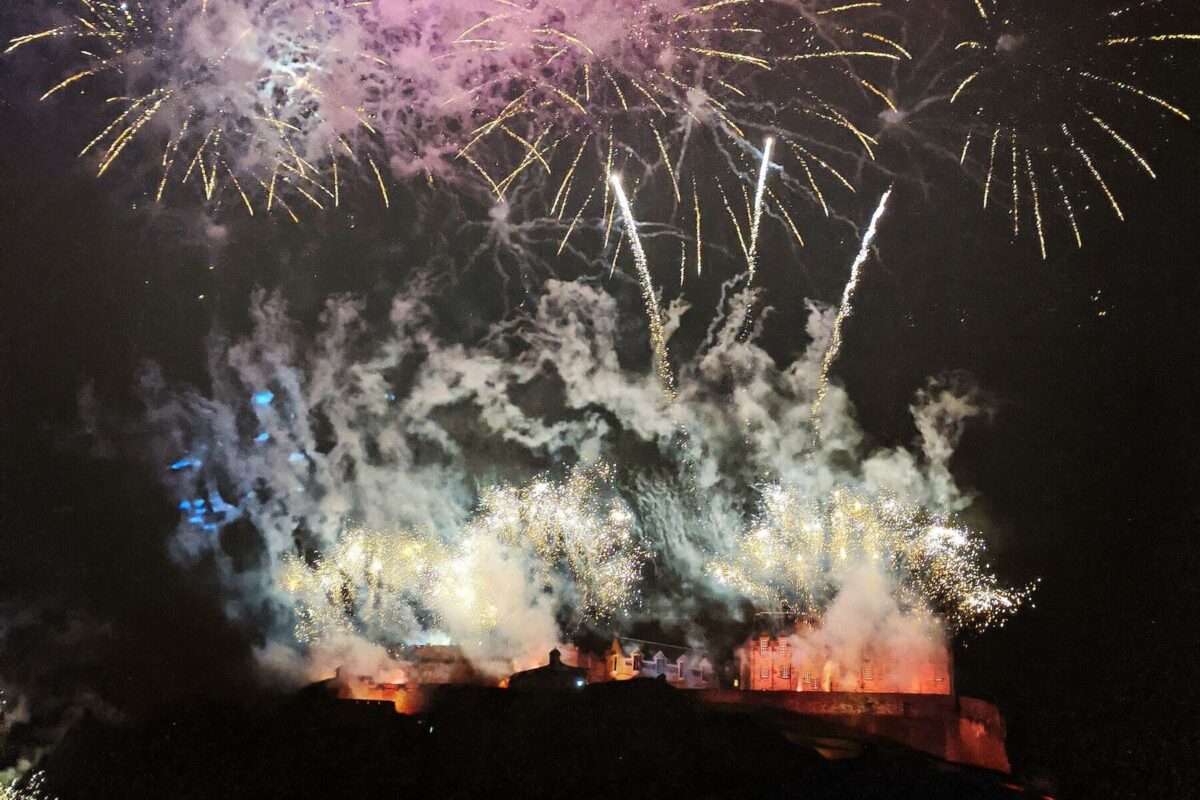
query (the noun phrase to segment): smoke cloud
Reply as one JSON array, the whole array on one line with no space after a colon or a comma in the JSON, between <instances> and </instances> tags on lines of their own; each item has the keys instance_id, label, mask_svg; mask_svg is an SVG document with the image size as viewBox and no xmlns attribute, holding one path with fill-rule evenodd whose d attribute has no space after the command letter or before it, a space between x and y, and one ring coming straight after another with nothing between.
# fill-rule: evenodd
<instances>
[{"instance_id":1,"label":"smoke cloud","mask_svg":"<svg viewBox=\"0 0 1200 800\"><path fill-rule=\"evenodd\" d=\"M928 614L903 610L897 602L892 581L885 572L868 564L858 564L839 571L836 578L839 589L825 610L818 625L805 627L787 640L797 663L825 664L821 678L825 685L855 686L860 678L861 665L868 663L887 666L887 674L878 676L890 686L907 687L920 683L923 669L944 659L946 632L937 619Z\"/></svg>"},{"instance_id":2,"label":"smoke cloud","mask_svg":"<svg viewBox=\"0 0 1200 800\"><path fill-rule=\"evenodd\" d=\"M652 369L644 333L631 346L617 301L604 289L584 281L550 281L533 306L497 323L476 343L447 342L432 335L432 310L420 296L398 296L384 325L368 323L362 301L344 297L328 299L315 335L306 335L279 296L260 292L251 303L252 332L236 341L214 334L209 345L209 388L173 385L151 364L141 378L151 452L181 510L171 550L183 565L212 558L219 567L229 615L261 631L264 661L278 671L312 674L295 653L335 650L343 658L377 658L383 646L453 640L480 662L539 653L583 626L602 631L651 620L695 639L704 637L689 611L714 605L732 616L748 595L713 577L708 564L735 554L767 480L788 486L803 497L822 498L841 486L869 495L887 491L944 510L962 509L969 500L954 484L946 465L966 421L984 412L963 379L932 383L915 398L916 449L863 452L864 437L845 392L834 385L822 409L820 449L814 452L809 412L832 322L832 310L810 303L805 328L811 342L795 361L780 368L757 343L737 334L750 294L733 294L700 350L679 362L679 399L669 404ZM589 614L584 580L601 562L573 571L567 551L582 542L619 541L618 530L632 542L616 562L629 585L612 615ZM383 591L368 574L345 575L350 535L371 528L380 552L427 548L386 582L397 604L387 615L376 614ZM568 487L578 472L614 464L611 480L587 489L599 495L530 512L538 485ZM852 647L862 636L838 631L861 595L836 593L825 633ZM287 587L289 574L306 580L331 564L342 571L302 604ZM905 627L872 605L864 622L887 637L904 636ZM565 514L558 550L541 547L550 516ZM496 484L511 498L505 510L486 498ZM624 528L603 516L606 507L628 515ZM313 613L333 630L310 636ZM639 352L632 365L618 355Z\"/></svg>"}]
</instances>

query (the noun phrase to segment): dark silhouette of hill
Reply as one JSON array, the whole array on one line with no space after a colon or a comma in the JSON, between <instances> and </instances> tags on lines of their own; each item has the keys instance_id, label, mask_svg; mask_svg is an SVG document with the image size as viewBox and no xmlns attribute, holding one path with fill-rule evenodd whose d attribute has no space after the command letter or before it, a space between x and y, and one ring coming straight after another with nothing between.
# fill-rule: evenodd
<instances>
[{"instance_id":1,"label":"dark silhouette of hill","mask_svg":"<svg viewBox=\"0 0 1200 800\"><path fill-rule=\"evenodd\" d=\"M638 680L562 691L518 692L478 687L443 687L419 716L398 715L387 702L338 701L319 683L270 708L251 710L196 704L150 722L122 727L87 718L68 735L46 764L47 791L63 800L234 800L238 798L337 798L466 797L597 797L618 795L738 798L1014 798L1022 795L1002 775L946 764L924 755L794 715L782 726L767 717L714 709L658 681ZM840 740L843 760L826 760L816 751Z\"/></svg>"}]
</instances>

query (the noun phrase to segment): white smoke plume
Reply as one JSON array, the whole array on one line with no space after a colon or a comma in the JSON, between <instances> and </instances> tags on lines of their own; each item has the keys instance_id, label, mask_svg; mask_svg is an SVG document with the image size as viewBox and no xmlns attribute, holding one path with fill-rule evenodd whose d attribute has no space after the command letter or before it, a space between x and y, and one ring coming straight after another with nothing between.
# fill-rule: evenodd
<instances>
[{"instance_id":1,"label":"white smoke plume","mask_svg":"<svg viewBox=\"0 0 1200 800\"><path fill-rule=\"evenodd\" d=\"M920 682L923 668L944 659L946 632L938 619L927 613L902 609L897 602L890 577L882 570L869 564L858 564L839 571L835 579L840 588L821 616L820 624L802 628L787 639L796 662L826 665L820 679L833 685L854 686L858 682L862 665L868 660L887 667L886 681L890 686L907 687Z\"/></svg>"}]
</instances>

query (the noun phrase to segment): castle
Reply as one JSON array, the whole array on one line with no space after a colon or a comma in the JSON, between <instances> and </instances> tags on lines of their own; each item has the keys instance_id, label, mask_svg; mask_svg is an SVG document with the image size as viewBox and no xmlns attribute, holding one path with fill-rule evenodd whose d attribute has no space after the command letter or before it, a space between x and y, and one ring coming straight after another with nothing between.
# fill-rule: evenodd
<instances>
[{"instance_id":1,"label":"castle","mask_svg":"<svg viewBox=\"0 0 1200 800\"><path fill-rule=\"evenodd\" d=\"M503 664L472 665L456 646L406 648L396 674L385 681L367 676L339 676L332 682L339 698L389 702L400 713L418 713L439 685L472 684L526 691L582 691L590 684L652 679L686 691L700 702L746 714L769 712L778 720L818 720L845 731L843 745L823 745L817 749L832 758L861 747L864 741L889 741L953 762L1008 772L1004 721L995 705L955 694L951 652L941 641L889 642L886 637L871 637L853 647L822 647L820 622L811 618L770 622L761 619L758 631L737 652L736 662L717 667L708 653L697 649L617 636L603 655L582 652L571 645L551 652L546 665L504 675Z\"/></svg>"}]
</instances>

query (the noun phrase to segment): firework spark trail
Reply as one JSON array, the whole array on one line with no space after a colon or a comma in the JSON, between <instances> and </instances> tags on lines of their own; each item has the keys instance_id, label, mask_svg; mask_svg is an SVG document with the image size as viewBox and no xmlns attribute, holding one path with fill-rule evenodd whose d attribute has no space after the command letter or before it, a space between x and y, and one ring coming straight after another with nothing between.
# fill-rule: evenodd
<instances>
[{"instance_id":1,"label":"firework spark trail","mask_svg":"<svg viewBox=\"0 0 1200 800\"><path fill-rule=\"evenodd\" d=\"M811 407L811 417L813 429L813 449L819 444L821 427L821 409L829 390L831 368L836 361L841 349L843 337L842 331L845 321L853 311L853 302L859 283L861 270L869 256L878 230L879 223L887 209L893 189L889 188L882 196L863 237L860 249L853 263L850 276L844 290L842 299L835 319L828 346L823 356L816 396Z\"/></svg>"},{"instance_id":2,"label":"firework spark trail","mask_svg":"<svg viewBox=\"0 0 1200 800\"><path fill-rule=\"evenodd\" d=\"M749 242L745 247L745 255L747 266L746 287L753 284L757 269L761 222L767 194L769 190L767 184L774 141L773 137L767 137L764 142L750 222ZM743 317L739 326L739 337L743 339L749 336L752 327L753 303L748 301L743 306Z\"/></svg>"},{"instance_id":3,"label":"firework spark trail","mask_svg":"<svg viewBox=\"0 0 1200 800\"><path fill-rule=\"evenodd\" d=\"M615 173L609 176L625 225L635 263L649 325L650 335L658 375L663 390L668 399L674 401L676 392L675 379L670 364L665 331L659 302L649 270L648 260L644 250L630 203L622 185L620 175Z\"/></svg>"},{"instance_id":4,"label":"firework spark trail","mask_svg":"<svg viewBox=\"0 0 1200 800\"><path fill-rule=\"evenodd\" d=\"M768 172L771 165L771 155L774 142L773 137L767 137L764 143L755 194L753 215L751 223L750 240L747 257L748 263L748 283L752 283L756 274L758 254L759 235L767 185Z\"/></svg>"}]
</instances>

